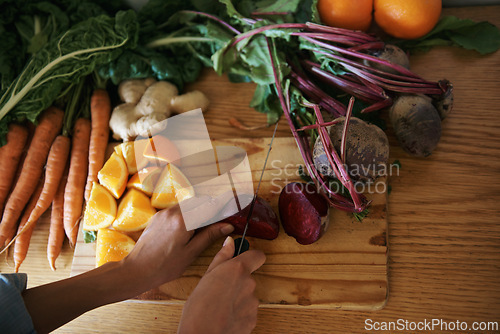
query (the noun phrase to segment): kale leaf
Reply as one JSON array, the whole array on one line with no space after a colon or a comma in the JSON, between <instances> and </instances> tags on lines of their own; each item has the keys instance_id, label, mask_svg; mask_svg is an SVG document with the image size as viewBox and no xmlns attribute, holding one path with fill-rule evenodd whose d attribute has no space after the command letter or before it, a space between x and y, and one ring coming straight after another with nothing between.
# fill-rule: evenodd
<instances>
[{"instance_id":1,"label":"kale leaf","mask_svg":"<svg viewBox=\"0 0 500 334\"><path fill-rule=\"evenodd\" d=\"M73 26L58 38L49 41L31 57L24 69L3 93L0 99L0 137L4 142L9 122L27 120L35 123L39 114L53 103L61 94L82 78L89 75L101 64L107 63L118 57L125 48L133 48L137 45L138 27L135 11L128 11L119 11L114 18L104 15L90 18Z\"/></svg>"}]
</instances>

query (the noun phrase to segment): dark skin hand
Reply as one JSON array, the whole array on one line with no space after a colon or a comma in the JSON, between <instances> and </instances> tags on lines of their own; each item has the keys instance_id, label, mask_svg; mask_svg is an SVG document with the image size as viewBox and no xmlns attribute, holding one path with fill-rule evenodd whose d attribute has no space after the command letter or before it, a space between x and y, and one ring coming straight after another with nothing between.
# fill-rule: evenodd
<instances>
[{"instance_id":1,"label":"dark skin hand","mask_svg":"<svg viewBox=\"0 0 500 334\"><path fill-rule=\"evenodd\" d=\"M251 333L256 325L259 301L254 294L256 283L251 274L263 265L266 259L263 252L256 250L250 250L233 258L235 248L233 239L228 236L222 248L214 258L207 271L185 304L179 327L178 334L190 334L200 333L211 334L234 333Z\"/></svg>"},{"instance_id":2,"label":"dark skin hand","mask_svg":"<svg viewBox=\"0 0 500 334\"><path fill-rule=\"evenodd\" d=\"M229 224L217 223L195 232L186 230L180 210L178 206L157 213L138 241L131 253L123 260L119 262L111 262L83 274L59 281L25 290L23 297L36 329L38 333L48 333L88 311L104 305L132 298L155 287L179 277L198 255L215 241L227 235L233 231L233 227Z\"/></svg>"}]
</instances>

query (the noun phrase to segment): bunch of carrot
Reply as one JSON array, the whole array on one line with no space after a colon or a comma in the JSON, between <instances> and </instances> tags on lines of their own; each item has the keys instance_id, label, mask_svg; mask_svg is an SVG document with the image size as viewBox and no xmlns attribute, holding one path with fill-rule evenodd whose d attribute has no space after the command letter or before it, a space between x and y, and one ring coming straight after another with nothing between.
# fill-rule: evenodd
<instances>
[{"instance_id":1,"label":"bunch of carrot","mask_svg":"<svg viewBox=\"0 0 500 334\"><path fill-rule=\"evenodd\" d=\"M97 174L104 162L109 130L109 120L111 112L111 102L105 89L95 89L90 98L90 110L91 120L79 118L75 121L71 131L62 131L65 116L63 111L56 107L50 107L41 114L32 134L24 125L11 123L7 137L7 144L0 148L0 214L2 215L0 223L0 246L4 246L1 252L6 251L14 243L13 257L16 273L26 257L32 233L40 217L52 205L47 251L48 260L51 268L55 271L55 261L59 255L66 235L72 247L76 242L79 222L82 215L85 193L90 191L89 184L97 178ZM72 132L71 139L68 132Z\"/></svg>"}]
</instances>

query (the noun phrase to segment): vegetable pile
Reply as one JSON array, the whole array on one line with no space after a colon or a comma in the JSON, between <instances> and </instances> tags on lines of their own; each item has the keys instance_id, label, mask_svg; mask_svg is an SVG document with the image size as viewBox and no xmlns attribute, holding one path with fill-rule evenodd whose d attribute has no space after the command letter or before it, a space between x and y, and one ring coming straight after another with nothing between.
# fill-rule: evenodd
<instances>
[{"instance_id":1,"label":"vegetable pile","mask_svg":"<svg viewBox=\"0 0 500 334\"><path fill-rule=\"evenodd\" d=\"M27 242L38 218L52 204L52 223L47 256L52 267L62 244L64 228L71 244L75 243L77 227L83 211L84 197L88 200L105 160L104 150L109 140L111 122L115 139L130 140L153 124L145 121L141 131L136 124L144 117L159 120L168 116L169 110L151 112L142 102L149 89L169 80L172 92L166 101L156 100L177 112L190 109L192 99L204 100L193 91L182 95L185 83L195 81L203 67L210 67L220 74L226 73L232 82L255 82L257 87L250 105L258 111L267 114L269 125L285 118L298 145L309 177L329 206L357 214L365 212L369 203L363 194L356 191L354 181L368 182L378 175L354 175L352 166L383 165L387 163L388 146L385 133L372 124L384 127L378 114L388 111L394 133L405 151L415 156L427 156L435 149L441 134L441 122L452 110L453 86L446 80L431 82L410 71L406 52L437 45L457 45L483 53L496 51L500 46L500 34L497 28L486 22L443 18L429 35L413 41L390 41L404 48L403 52L370 33L330 27L320 24L315 0L274 0L266 1L222 0L210 2L198 0L172 1L151 0L138 12L124 8L120 1L55 1L50 3L26 0L6 2L0 17L0 124L0 164L5 168L0 183L0 245L19 244L17 270L27 251ZM107 93L134 82L142 79L141 97L115 96ZM126 117L111 109L120 97L129 112ZM324 216L313 199L310 210ZM288 200L304 201L296 191ZM399 60L388 59L387 53L399 55ZM332 182L343 187L341 192L333 188ZM272 224L269 234L273 238L276 227Z\"/></svg>"},{"instance_id":2,"label":"vegetable pile","mask_svg":"<svg viewBox=\"0 0 500 334\"><path fill-rule=\"evenodd\" d=\"M0 224L0 245L5 246L2 251L7 250L10 245L14 244L13 258L16 272L26 257L32 233L40 217L52 204L52 210L47 250L47 256L51 268L55 271L55 261L61 250L66 235L71 245L76 243L79 222L82 212L86 178L91 176L86 174L92 165L100 169L98 157L104 157L109 129L108 120L100 123L95 119L106 113L106 108L110 109L110 104L101 106L91 103L92 122L86 118L79 118L74 122L69 116L75 114L74 101L72 99L66 113L62 109L52 106L42 112L35 127L31 131L25 126L12 123L9 130L7 144L0 149L0 160L10 161L6 175L11 177L2 181L6 196L2 197L2 218ZM92 93L91 102L99 97L110 100L105 90L97 89ZM92 143L91 138L96 137L101 133L106 133L105 144ZM8 151L18 145L15 152ZM70 131L74 136L69 137Z\"/></svg>"},{"instance_id":3,"label":"vegetable pile","mask_svg":"<svg viewBox=\"0 0 500 334\"><path fill-rule=\"evenodd\" d=\"M327 128L341 121L339 117L345 117L348 124L354 108L346 106L345 96L353 96L362 103L357 103L355 112L361 115L391 106L394 98L403 94L418 94L439 97L452 89L449 81L433 82L426 81L399 64L375 56L385 49L385 43L372 35L357 31L328 27L312 22L288 22L289 17L275 13L242 13L238 10L255 10L255 7L238 9L225 1L226 12L233 24L206 13L194 11L181 11L171 17L164 26L174 31L175 37L160 37L149 40L147 45L168 50L188 41L201 48L194 47L198 56L204 51L199 45L203 42L218 48L211 56L210 63L219 74L227 73L232 79L257 82L258 86L251 104L258 110L268 112L270 122L276 121L282 112L287 120L301 152L308 173L321 191L326 194L330 205L343 210L359 213L365 210L369 204L362 194L358 194L345 166L344 156L339 156L332 143ZM316 138L320 141L331 176L337 178L348 192L348 198L329 189L329 180L314 165L312 147ZM219 25L216 39L211 31L200 27L211 27L215 24ZM347 146L345 136L341 136L341 150ZM177 28L180 21L186 26L185 30ZM254 19L243 14L253 14ZM382 65L376 67L370 64Z\"/></svg>"}]
</instances>

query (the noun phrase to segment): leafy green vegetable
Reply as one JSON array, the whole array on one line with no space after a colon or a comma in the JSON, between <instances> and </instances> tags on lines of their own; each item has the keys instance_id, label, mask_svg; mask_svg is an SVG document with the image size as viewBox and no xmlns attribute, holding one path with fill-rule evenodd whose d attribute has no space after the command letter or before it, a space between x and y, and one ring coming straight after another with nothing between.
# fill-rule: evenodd
<instances>
[{"instance_id":1,"label":"leafy green vegetable","mask_svg":"<svg viewBox=\"0 0 500 334\"><path fill-rule=\"evenodd\" d=\"M282 112L280 104L277 96L274 92L274 86L270 84L266 85L257 85L254 95L250 103L250 106L259 112L267 114L268 123L270 124L276 122L279 118Z\"/></svg>"},{"instance_id":2,"label":"leafy green vegetable","mask_svg":"<svg viewBox=\"0 0 500 334\"><path fill-rule=\"evenodd\" d=\"M171 81L181 89L184 83L194 81L203 67L213 67L220 73L226 73L232 82L256 82L260 85L269 85L274 82L265 37L290 39L290 31L277 30L267 31L253 39L239 43L237 49L231 49L228 44L236 33L220 23L226 21L240 31L244 32L263 25L282 22L320 22L316 7L316 0L222 0L209 2L202 0L177 0L171 1L151 0L137 12L140 29L138 45L134 50L128 50L113 62L99 68L99 74L117 84L124 79L135 78L142 78L150 76ZM267 90L266 96L261 95L251 103L261 112L270 111L269 122L276 120L280 113L276 111L280 108L275 96L271 97L275 92ZM208 15L216 16L218 21ZM276 106L272 109L266 109L270 106ZM254 15L260 20L253 19Z\"/></svg>"},{"instance_id":3,"label":"leafy green vegetable","mask_svg":"<svg viewBox=\"0 0 500 334\"><path fill-rule=\"evenodd\" d=\"M97 231L89 231L83 230L83 234L84 242L87 243L92 243L96 241L97 235Z\"/></svg>"},{"instance_id":4,"label":"leafy green vegetable","mask_svg":"<svg viewBox=\"0 0 500 334\"><path fill-rule=\"evenodd\" d=\"M91 18L72 27L57 39L53 39L48 42L37 52L33 56L23 70L11 84L0 99L0 134L3 141L9 124L13 120L22 120L27 119L32 122L36 122L38 115L55 101L60 95L81 78L90 74L101 64L107 63L119 56L123 49L136 47L138 28L135 12L130 10L117 12L115 19L104 15Z\"/></svg>"},{"instance_id":5,"label":"leafy green vegetable","mask_svg":"<svg viewBox=\"0 0 500 334\"><path fill-rule=\"evenodd\" d=\"M25 51L22 45L19 44L15 33L9 32L0 33L0 43L2 46L0 49L0 92L4 92L16 76L18 71L25 65Z\"/></svg>"},{"instance_id":6,"label":"leafy green vegetable","mask_svg":"<svg viewBox=\"0 0 500 334\"><path fill-rule=\"evenodd\" d=\"M56 0L49 1L30 0L2 0L0 15L0 43L2 47L0 51L0 94L3 93L21 71L32 55L42 48L48 41L56 38L63 33L70 27L91 17L107 14L114 14L120 9L124 9L123 3L119 0L110 0L105 2L96 0Z\"/></svg>"},{"instance_id":7,"label":"leafy green vegetable","mask_svg":"<svg viewBox=\"0 0 500 334\"><path fill-rule=\"evenodd\" d=\"M393 43L410 52L419 51L426 51L435 46L459 46L466 49L475 50L481 54L486 54L494 52L500 48L500 30L492 24L486 21L478 22L468 19L462 19L452 16L446 16L441 19L433 30L426 35L418 39L412 40L402 40L392 41Z\"/></svg>"},{"instance_id":8,"label":"leafy green vegetable","mask_svg":"<svg viewBox=\"0 0 500 334\"><path fill-rule=\"evenodd\" d=\"M167 80L173 82L181 91L185 82L191 82L195 80L204 66L212 67L211 55L233 36L219 25L205 19L200 24L199 15L194 12L184 11L187 7L185 1L175 1L166 3L162 1L151 1L138 12L138 21L141 28L137 47L132 50L128 50L116 60L99 68L99 73L102 77L111 79L114 85L125 79L136 78L154 77L160 80Z\"/></svg>"},{"instance_id":9,"label":"leafy green vegetable","mask_svg":"<svg viewBox=\"0 0 500 334\"><path fill-rule=\"evenodd\" d=\"M26 6L21 15L17 17L14 23L20 35L27 43L27 52L30 54L34 54L52 37L56 35L61 31L68 28L69 24L69 20L65 13L57 6L47 2L42 2L38 3L33 3Z\"/></svg>"},{"instance_id":10,"label":"leafy green vegetable","mask_svg":"<svg viewBox=\"0 0 500 334\"><path fill-rule=\"evenodd\" d=\"M3 31L0 35L0 43L2 43L2 50L0 54L0 62L3 66L0 70L0 74L2 81L2 90L3 92L20 71L31 55L37 51L51 38L57 35L62 31L68 28L69 20L66 14L57 6L47 2L29 3L18 2L16 1L9 4L7 8L2 7L2 11L6 10L10 15L5 15L0 18L0 23Z\"/></svg>"},{"instance_id":11,"label":"leafy green vegetable","mask_svg":"<svg viewBox=\"0 0 500 334\"><path fill-rule=\"evenodd\" d=\"M362 222L363 219L368 216L370 211L367 209L366 209L359 213L353 213L353 215L356 219L358 222Z\"/></svg>"}]
</instances>

